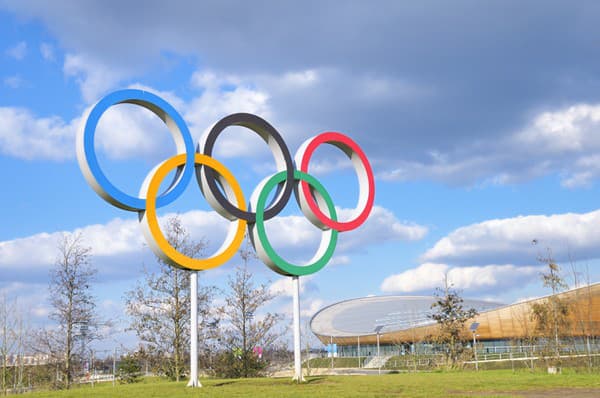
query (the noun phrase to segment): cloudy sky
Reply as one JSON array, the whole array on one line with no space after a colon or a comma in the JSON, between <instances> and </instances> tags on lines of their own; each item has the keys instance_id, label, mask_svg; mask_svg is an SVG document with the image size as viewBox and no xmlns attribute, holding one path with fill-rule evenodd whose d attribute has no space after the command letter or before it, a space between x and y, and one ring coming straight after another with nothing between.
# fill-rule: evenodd
<instances>
[{"instance_id":1,"label":"cloudy sky","mask_svg":"<svg viewBox=\"0 0 600 398\"><path fill-rule=\"evenodd\" d=\"M376 204L368 221L358 230L342 234L330 266L304 281L302 303L305 317L334 301L374 294L430 295L446 273L465 296L508 303L546 293L539 284L540 258L549 250L567 273L573 264L582 272L588 269L591 282L600 282L600 73L600 6L597 2L501 1L340 2L336 1L271 2L252 1L176 2L168 7L160 1L0 1L0 215L0 294L16 297L30 309L33 322L42 322L48 312L46 293L49 269L55 261L57 239L65 233L81 232L93 251L93 262L99 270L96 292L102 311L125 322L122 296L140 277L143 266L153 267L153 257L141 234L136 215L107 205L85 182L75 158L75 137L85 111L110 91L131 87L153 91L172 104L185 119L196 141L216 121L233 112L253 112L277 127L293 154L304 140L322 131L340 131L352 137L363 148L376 172ZM132 105L119 105L108 110L99 123L96 146L101 166L119 188L136 195L145 176L156 164L174 154L175 147L166 127L153 115ZM215 156L234 171L248 199L257 183L275 170L271 153L258 137L243 129L227 129L217 144ZM319 148L309 169L331 193L343 219L348 217L357 200L357 180L348 158L335 148ZM302 216L293 200L282 214L266 224L274 246L287 258L299 262L310 259L318 246L319 232ZM208 206L193 183L179 201L163 209L162 215L178 214L194 237L209 241L208 253L220 246L228 223ZM258 262L251 266L258 279L285 293L273 306L279 311L290 312L289 283ZM238 259L201 275L201 282L223 286Z\"/></svg>"}]
</instances>

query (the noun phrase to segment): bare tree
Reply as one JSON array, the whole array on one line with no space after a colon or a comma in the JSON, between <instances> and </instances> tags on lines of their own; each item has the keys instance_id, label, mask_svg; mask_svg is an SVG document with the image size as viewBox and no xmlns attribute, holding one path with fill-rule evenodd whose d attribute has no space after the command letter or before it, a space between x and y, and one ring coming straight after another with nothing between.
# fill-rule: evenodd
<instances>
[{"instance_id":1,"label":"bare tree","mask_svg":"<svg viewBox=\"0 0 600 398\"><path fill-rule=\"evenodd\" d=\"M60 388L64 385L62 375L62 367L64 356L64 337L58 329L43 328L33 331L31 341L31 348L36 355L42 355L45 359L47 366L39 367L44 370L37 369L41 373L45 373L44 378L48 379L52 384L53 388Z\"/></svg>"},{"instance_id":2,"label":"bare tree","mask_svg":"<svg viewBox=\"0 0 600 398\"><path fill-rule=\"evenodd\" d=\"M586 264L585 270L586 285L587 283L585 295L587 300L586 307L586 318L587 323L586 334L586 350L588 354L588 365L590 369L593 367L591 344L591 340L592 336L597 336L597 332L595 326L596 323L593 320L594 309L593 300L593 296L591 288L592 284L589 270L589 266Z\"/></svg>"},{"instance_id":3,"label":"bare tree","mask_svg":"<svg viewBox=\"0 0 600 398\"><path fill-rule=\"evenodd\" d=\"M547 271L541 274L543 286L552 289L552 295L547 298L542 303L534 303L532 306L532 318L536 323L536 329L540 336L547 339L550 350L554 352L556 361L558 361L560 356L561 338L565 336L570 326L569 316L571 309L568 301L557 296L560 292L566 290L568 287L564 279L561 275L561 271L559 266L553 259L549 248L547 257L540 257L540 261L547 264Z\"/></svg>"},{"instance_id":4,"label":"bare tree","mask_svg":"<svg viewBox=\"0 0 600 398\"><path fill-rule=\"evenodd\" d=\"M417 368L419 360L419 344L422 340L416 330L416 328L421 325L418 320L418 315L414 308L411 312L410 320L411 330L411 344L412 350L411 354L413 361L413 371L417 373Z\"/></svg>"},{"instance_id":5,"label":"bare tree","mask_svg":"<svg viewBox=\"0 0 600 398\"><path fill-rule=\"evenodd\" d=\"M302 339L305 344L305 362L306 376L311 376L311 369L310 365L311 355L311 348L320 343L312 332L310 326L310 320L307 320L304 325L302 329ZM360 361L360 354L358 353L358 357Z\"/></svg>"},{"instance_id":6,"label":"bare tree","mask_svg":"<svg viewBox=\"0 0 600 398\"><path fill-rule=\"evenodd\" d=\"M575 289L575 302L578 303L570 308L575 314L576 325L581 335L585 340L585 349L587 356L588 367L591 371L593 364L590 340L594 334L592 330L593 326L593 296L591 292L591 281L589 271L589 267L586 263L585 269L585 273L583 274L585 286L581 286L581 279L582 274L578 269L577 265L569 252L569 259L571 274ZM577 339L574 339L575 348L577 351Z\"/></svg>"},{"instance_id":7,"label":"bare tree","mask_svg":"<svg viewBox=\"0 0 600 398\"><path fill-rule=\"evenodd\" d=\"M63 340L63 387L69 388L73 379L73 362L75 350L75 342L81 339L91 339L97 328L97 323L95 298L91 295L91 284L94 280L97 270L92 267L90 260L91 247L84 246L81 233L74 235L64 235L58 244L58 255L54 267L50 272L50 303L53 308L50 318L58 323L59 334ZM88 334L77 333L83 326L89 330Z\"/></svg>"},{"instance_id":8,"label":"bare tree","mask_svg":"<svg viewBox=\"0 0 600 398\"><path fill-rule=\"evenodd\" d=\"M535 352L535 347L538 341L538 336L534 329L530 318L531 309L531 305L528 305L528 309L524 311L516 310L511 310L511 317L520 328L522 332L522 336L518 341L519 345L525 346L526 354L529 358L529 361L524 361L525 365L529 366L530 370L534 370L535 366L534 358Z\"/></svg>"},{"instance_id":9,"label":"bare tree","mask_svg":"<svg viewBox=\"0 0 600 398\"><path fill-rule=\"evenodd\" d=\"M438 343L442 344L445 350L446 363L451 367L455 367L459 358L465 349L466 336L464 332L466 322L478 314L476 310L472 308L468 309L463 308L463 300L457 291L453 289L449 282L446 274L443 288L437 288L435 295L436 299L431 308L437 311L428 316L439 324L439 332L437 338Z\"/></svg>"},{"instance_id":10,"label":"bare tree","mask_svg":"<svg viewBox=\"0 0 600 398\"><path fill-rule=\"evenodd\" d=\"M14 354L16 360L13 365L13 386L17 392L22 392L23 386L25 365L24 362L25 349L29 344L28 337L28 326L24 315L25 311L15 301L14 314L14 325L15 325L13 334L15 343L15 349Z\"/></svg>"},{"instance_id":11,"label":"bare tree","mask_svg":"<svg viewBox=\"0 0 600 398\"><path fill-rule=\"evenodd\" d=\"M190 341L189 325L190 313L190 271L174 267L157 257L159 268L158 272L151 272L145 269L143 281L139 282L134 289L126 293L127 312L132 318L130 329L135 331L138 337L146 343L150 352L163 358L160 362L162 366L159 370L174 380L179 381L186 369L186 357ZM178 217L172 217L167 220L165 229L167 241L179 252L189 257L196 257L201 255L207 244L204 240L196 242L192 240ZM199 328L204 328L209 321L210 305L214 291L213 287L202 287L198 288L198 310Z\"/></svg>"},{"instance_id":12,"label":"bare tree","mask_svg":"<svg viewBox=\"0 0 600 398\"><path fill-rule=\"evenodd\" d=\"M15 337L15 333L17 325L14 315L14 303L9 303L5 297L0 297L0 358L2 361L0 371L0 387L2 390L4 395L8 395L8 388L9 366L10 365L9 360L13 353L17 342Z\"/></svg>"},{"instance_id":13,"label":"bare tree","mask_svg":"<svg viewBox=\"0 0 600 398\"><path fill-rule=\"evenodd\" d=\"M254 253L247 246L239 252L244 264L237 268L234 277L229 277L228 283L229 291L225 298L225 305L218 310L224 324L222 332L223 342L227 351L225 352L226 368L225 376L242 377L248 377L256 375L264 368L265 363L259 361L254 351L255 347L270 347L281 335L281 331L277 330L278 323L282 320L282 314L266 313L258 319L257 312L276 297L265 284L255 285L252 274L247 267L249 260L254 258Z\"/></svg>"}]
</instances>

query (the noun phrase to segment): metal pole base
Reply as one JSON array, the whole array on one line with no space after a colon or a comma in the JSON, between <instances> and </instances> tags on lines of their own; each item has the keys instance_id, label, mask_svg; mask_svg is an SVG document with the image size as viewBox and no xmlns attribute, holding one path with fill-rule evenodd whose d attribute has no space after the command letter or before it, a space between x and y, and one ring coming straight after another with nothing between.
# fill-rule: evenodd
<instances>
[{"instance_id":1,"label":"metal pole base","mask_svg":"<svg viewBox=\"0 0 600 398\"><path fill-rule=\"evenodd\" d=\"M196 379L194 382L194 379L190 379L190 380L187 385L187 387L197 388L198 387L202 387L201 383L200 383L199 379Z\"/></svg>"},{"instance_id":2,"label":"metal pole base","mask_svg":"<svg viewBox=\"0 0 600 398\"><path fill-rule=\"evenodd\" d=\"M300 382L304 382L306 381L303 375L300 375L300 377L296 376L293 377L292 380L293 381L300 383Z\"/></svg>"}]
</instances>

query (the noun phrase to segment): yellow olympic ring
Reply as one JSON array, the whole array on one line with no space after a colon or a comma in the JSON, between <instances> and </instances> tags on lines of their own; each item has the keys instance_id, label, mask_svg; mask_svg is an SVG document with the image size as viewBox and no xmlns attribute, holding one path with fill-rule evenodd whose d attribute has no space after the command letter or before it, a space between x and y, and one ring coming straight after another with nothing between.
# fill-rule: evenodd
<instances>
[{"instance_id":1,"label":"yellow olympic ring","mask_svg":"<svg viewBox=\"0 0 600 398\"><path fill-rule=\"evenodd\" d=\"M247 221L237 218L237 226L230 226L228 235L223 244L212 257L205 259L198 259L187 256L176 250L167 240L160 229L156 212L156 202L160 186L165 177L174 169L186 163L186 154L179 154L165 161L155 170L148 185L146 199L146 210L140 214L144 233L154 253L170 264L180 268L195 270L206 270L220 266L233 257L243 242ZM214 170L219 174L221 185L226 193L230 200L235 199L239 208L244 211L246 210L246 202L241 187L231 172L222 164L215 159L196 152L194 160L196 165L203 165Z\"/></svg>"}]
</instances>

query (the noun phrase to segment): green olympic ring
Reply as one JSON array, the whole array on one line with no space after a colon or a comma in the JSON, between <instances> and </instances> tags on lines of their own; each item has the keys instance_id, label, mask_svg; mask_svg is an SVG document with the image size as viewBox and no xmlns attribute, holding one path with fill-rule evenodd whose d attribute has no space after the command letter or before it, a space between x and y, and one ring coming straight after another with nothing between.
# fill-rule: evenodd
<instances>
[{"instance_id":1,"label":"green olympic ring","mask_svg":"<svg viewBox=\"0 0 600 398\"><path fill-rule=\"evenodd\" d=\"M338 231L328 228L322 231L321 244L313 258L305 265L296 265L287 261L275 252L266 234L264 220L264 210L270 193L276 186L287 179L286 171L282 171L260 182L253 195L252 206L256 214L256 220L254 225L250 225L250 234L258 256L269 268L281 274L291 276L300 276L315 273L324 267L332 257L337 243ZM332 220L337 221L337 215L333 201L328 193L321 183L311 175L298 170L294 170L294 181L306 181L313 189L313 194L320 207L328 209L328 215Z\"/></svg>"}]
</instances>

